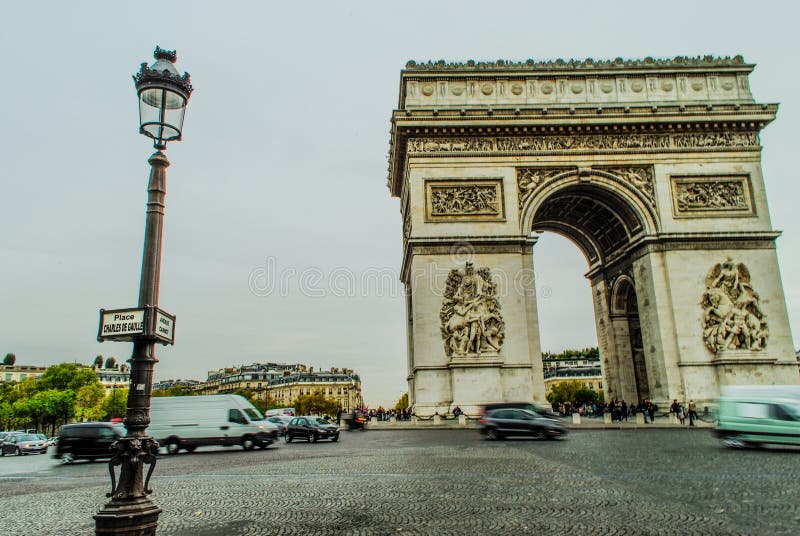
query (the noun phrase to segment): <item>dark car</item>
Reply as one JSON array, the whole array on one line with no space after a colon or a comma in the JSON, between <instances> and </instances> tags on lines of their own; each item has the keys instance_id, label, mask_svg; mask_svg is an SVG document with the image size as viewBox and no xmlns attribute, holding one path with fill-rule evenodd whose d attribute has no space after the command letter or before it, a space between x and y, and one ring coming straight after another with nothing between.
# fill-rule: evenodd
<instances>
[{"instance_id":1,"label":"dark car","mask_svg":"<svg viewBox=\"0 0 800 536\"><path fill-rule=\"evenodd\" d=\"M0 448L0 455L4 456L8 454L24 455L29 454L46 454L47 450L46 441L42 439L36 434L30 434L24 433L22 434L11 434L5 437Z\"/></svg>"},{"instance_id":2,"label":"dark car","mask_svg":"<svg viewBox=\"0 0 800 536\"><path fill-rule=\"evenodd\" d=\"M290 443L295 438L305 438L307 441L316 442L321 439L329 439L334 442L338 441L339 437L339 427L325 419L318 417L304 416L292 418L288 426L285 437L285 442Z\"/></svg>"},{"instance_id":3,"label":"dark car","mask_svg":"<svg viewBox=\"0 0 800 536\"><path fill-rule=\"evenodd\" d=\"M482 427L480 431L489 439L499 439L509 436L527 436L539 439L550 438L556 438L564 435L566 431L562 423L559 419L544 416L540 414L526 409L509 408L490 410L480 420Z\"/></svg>"},{"instance_id":4,"label":"dark car","mask_svg":"<svg viewBox=\"0 0 800 536\"><path fill-rule=\"evenodd\" d=\"M93 460L112 457L110 446L126 433L123 426L117 423L97 422L95 423L82 423L65 425L61 427L54 457L59 458L65 463L70 463L77 459L84 459Z\"/></svg>"},{"instance_id":5,"label":"dark car","mask_svg":"<svg viewBox=\"0 0 800 536\"><path fill-rule=\"evenodd\" d=\"M483 413L485 414L493 410L502 409L525 409L533 412L545 417L554 418L559 418L559 415L547 408L527 402L505 402L503 403L491 403L483 406Z\"/></svg>"}]
</instances>

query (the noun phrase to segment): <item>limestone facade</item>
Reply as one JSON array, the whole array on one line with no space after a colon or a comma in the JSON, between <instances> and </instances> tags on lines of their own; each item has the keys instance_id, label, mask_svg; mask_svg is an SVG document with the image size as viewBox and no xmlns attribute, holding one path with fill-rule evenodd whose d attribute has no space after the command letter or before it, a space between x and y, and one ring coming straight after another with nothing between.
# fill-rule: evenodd
<instances>
[{"instance_id":1,"label":"limestone facade","mask_svg":"<svg viewBox=\"0 0 800 536\"><path fill-rule=\"evenodd\" d=\"M777 233L771 226L761 166L760 130L775 118L778 105L755 103L747 79L753 68L742 57L644 60L408 64L401 74L399 108L393 113L388 187L400 199L404 252L401 277L407 291L409 398L419 416L447 412L455 405L475 414L484 403L502 401L545 401L533 265L537 232L548 231L568 236L585 254L592 291L606 397L633 400L649 398L665 408L672 399L712 402L722 385L799 383L775 248ZM467 296L453 301L451 274L466 274L468 263L484 274ZM502 317L502 345L485 341L500 329L493 316ZM482 351L473 343L483 336Z\"/></svg>"}]
</instances>

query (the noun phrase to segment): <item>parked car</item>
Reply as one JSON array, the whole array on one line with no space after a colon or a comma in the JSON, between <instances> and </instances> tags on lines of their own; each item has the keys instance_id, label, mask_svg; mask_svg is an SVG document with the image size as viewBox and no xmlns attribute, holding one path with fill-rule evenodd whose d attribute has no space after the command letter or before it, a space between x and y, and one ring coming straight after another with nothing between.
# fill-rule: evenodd
<instances>
[{"instance_id":1,"label":"parked car","mask_svg":"<svg viewBox=\"0 0 800 536\"><path fill-rule=\"evenodd\" d=\"M287 415L274 415L266 418L267 421L273 424L278 428L278 432L281 436L285 436L286 430L287 432L289 422L292 420L292 417Z\"/></svg>"},{"instance_id":2,"label":"parked car","mask_svg":"<svg viewBox=\"0 0 800 536\"><path fill-rule=\"evenodd\" d=\"M147 431L171 454L176 454L182 449L192 453L198 446L229 446L240 445L246 450L252 450L257 446L264 449L277 440L279 432L276 425L264 419L263 415L243 396L226 394L222 395L188 396L176 397L157 397L152 399L150 416L152 421Z\"/></svg>"},{"instance_id":3,"label":"parked car","mask_svg":"<svg viewBox=\"0 0 800 536\"><path fill-rule=\"evenodd\" d=\"M125 435L125 429L121 424L105 422L88 422L86 423L68 424L61 427L54 457L62 460L63 463L70 463L78 459L87 459L91 461L103 458L111 458L111 444Z\"/></svg>"},{"instance_id":4,"label":"parked car","mask_svg":"<svg viewBox=\"0 0 800 536\"><path fill-rule=\"evenodd\" d=\"M339 430L338 426L323 418L311 416L294 417L289 423L285 437L285 441L288 443L292 442L294 438L303 438L314 443L321 439L330 439L333 443L339 440Z\"/></svg>"},{"instance_id":5,"label":"parked car","mask_svg":"<svg viewBox=\"0 0 800 536\"><path fill-rule=\"evenodd\" d=\"M777 444L800 445L800 386L731 386L722 388L718 411L718 419L714 434L722 440L723 445L734 448L757 447L763 444Z\"/></svg>"},{"instance_id":6,"label":"parked car","mask_svg":"<svg viewBox=\"0 0 800 536\"><path fill-rule=\"evenodd\" d=\"M539 439L562 437L567 432L562 423L558 418L547 417L535 412L526 409L512 408L489 410L480 420L482 427L480 432L491 440L511 436L527 436Z\"/></svg>"},{"instance_id":7,"label":"parked car","mask_svg":"<svg viewBox=\"0 0 800 536\"><path fill-rule=\"evenodd\" d=\"M0 449L0 455L4 456L8 454L24 455L36 453L39 454L46 454L47 450L47 446L45 441L39 438L37 434L25 434L11 434L5 438Z\"/></svg>"}]
</instances>

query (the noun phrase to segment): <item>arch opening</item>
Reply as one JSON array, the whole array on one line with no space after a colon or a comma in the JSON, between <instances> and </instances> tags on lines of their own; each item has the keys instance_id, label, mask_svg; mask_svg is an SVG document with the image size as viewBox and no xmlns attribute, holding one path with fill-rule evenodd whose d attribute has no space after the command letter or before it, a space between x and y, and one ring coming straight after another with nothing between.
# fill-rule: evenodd
<instances>
[{"instance_id":1,"label":"arch opening","mask_svg":"<svg viewBox=\"0 0 800 536\"><path fill-rule=\"evenodd\" d=\"M532 221L533 229L537 231L551 231L566 236L578 245L591 267L603 263L618 254L645 230L645 225L630 203L611 192L598 186L576 184L557 190L541 201L536 208Z\"/></svg>"}]
</instances>

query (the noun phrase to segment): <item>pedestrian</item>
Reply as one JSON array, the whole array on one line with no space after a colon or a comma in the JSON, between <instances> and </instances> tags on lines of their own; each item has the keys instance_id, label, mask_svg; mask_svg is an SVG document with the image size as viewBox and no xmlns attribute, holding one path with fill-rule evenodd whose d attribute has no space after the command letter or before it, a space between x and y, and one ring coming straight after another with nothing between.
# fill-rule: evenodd
<instances>
[{"instance_id":1,"label":"pedestrian","mask_svg":"<svg viewBox=\"0 0 800 536\"><path fill-rule=\"evenodd\" d=\"M679 416L678 414L679 420L681 425L684 425L685 421L686 413L685 406L684 402L679 405Z\"/></svg>"},{"instance_id":2,"label":"pedestrian","mask_svg":"<svg viewBox=\"0 0 800 536\"><path fill-rule=\"evenodd\" d=\"M455 406L455 407L452 412L454 416L454 418L458 419L463 412L462 411L459 406Z\"/></svg>"},{"instance_id":3,"label":"pedestrian","mask_svg":"<svg viewBox=\"0 0 800 536\"><path fill-rule=\"evenodd\" d=\"M658 408L657 405L648 400L647 406L647 410L650 420L651 423L654 423L655 414Z\"/></svg>"},{"instance_id":4,"label":"pedestrian","mask_svg":"<svg viewBox=\"0 0 800 536\"><path fill-rule=\"evenodd\" d=\"M688 405L689 421L689 426L695 426L694 422L697 418L696 405L693 400L690 400L689 407Z\"/></svg>"},{"instance_id":5,"label":"pedestrian","mask_svg":"<svg viewBox=\"0 0 800 536\"><path fill-rule=\"evenodd\" d=\"M621 415L623 419L624 419L626 423L628 420L628 406L624 399L621 403Z\"/></svg>"}]
</instances>

